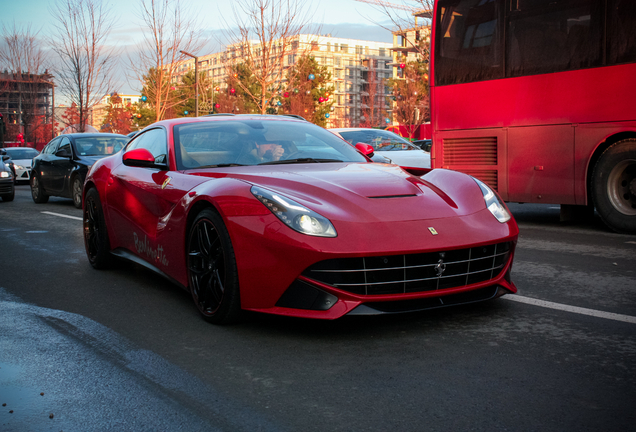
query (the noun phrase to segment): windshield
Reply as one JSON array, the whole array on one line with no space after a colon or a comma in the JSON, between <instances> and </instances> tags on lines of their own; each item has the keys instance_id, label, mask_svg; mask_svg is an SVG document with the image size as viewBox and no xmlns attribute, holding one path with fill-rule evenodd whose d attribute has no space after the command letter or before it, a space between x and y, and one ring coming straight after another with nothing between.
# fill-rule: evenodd
<instances>
[{"instance_id":1,"label":"windshield","mask_svg":"<svg viewBox=\"0 0 636 432\"><path fill-rule=\"evenodd\" d=\"M14 160L32 159L40 153L32 148L6 148L5 150L8 155Z\"/></svg>"},{"instance_id":2,"label":"windshield","mask_svg":"<svg viewBox=\"0 0 636 432\"><path fill-rule=\"evenodd\" d=\"M374 129L364 129L362 130L357 130L337 131L346 141L353 145L360 143L363 143L371 145L375 151L387 151L420 150L408 141L396 134L390 131Z\"/></svg>"},{"instance_id":3,"label":"windshield","mask_svg":"<svg viewBox=\"0 0 636 432\"><path fill-rule=\"evenodd\" d=\"M128 142L128 137L84 137L75 139L75 145L78 155L83 156L104 156L111 155L122 149L124 145Z\"/></svg>"},{"instance_id":4,"label":"windshield","mask_svg":"<svg viewBox=\"0 0 636 432\"><path fill-rule=\"evenodd\" d=\"M196 122L174 126L174 145L178 169L190 169L194 168L287 163L317 163L366 162L367 160L356 150L328 131L311 123L273 120L234 120L226 121Z\"/></svg>"}]
</instances>

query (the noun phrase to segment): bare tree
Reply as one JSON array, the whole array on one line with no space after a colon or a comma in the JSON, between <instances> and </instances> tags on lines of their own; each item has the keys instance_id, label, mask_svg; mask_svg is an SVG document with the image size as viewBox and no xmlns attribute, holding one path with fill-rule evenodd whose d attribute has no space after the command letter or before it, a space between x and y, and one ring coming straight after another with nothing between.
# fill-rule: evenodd
<instances>
[{"instance_id":1,"label":"bare tree","mask_svg":"<svg viewBox=\"0 0 636 432\"><path fill-rule=\"evenodd\" d=\"M59 56L60 64L56 69L62 91L72 102L76 104L79 112L79 131L84 132L92 107L100 101L112 88L111 76L115 58L113 50L106 45L106 39L115 24L108 6L99 0L58 0L52 8L51 12L56 22L57 37L54 41L53 49Z\"/></svg>"},{"instance_id":2,"label":"bare tree","mask_svg":"<svg viewBox=\"0 0 636 432\"><path fill-rule=\"evenodd\" d=\"M147 103L152 107L155 114L155 122L163 119L172 112L174 107L184 102L182 96L176 90L179 81L178 76L179 68L189 57L182 52L196 53L203 45L197 35L200 33L197 20L188 16L187 10L183 8L179 0L141 0L141 17L144 23L145 37L139 48L138 58L130 58L131 68L136 78L144 84L143 93L147 98Z\"/></svg>"},{"instance_id":3,"label":"bare tree","mask_svg":"<svg viewBox=\"0 0 636 432\"><path fill-rule=\"evenodd\" d=\"M26 143L38 137L42 140L50 138L50 134L45 134L45 130L51 127L52 117L48 112L48 105L49 101L46 95L53 85L51 76L46 69L47 65L45 54L41 47L37 32L33 32L30 25L19 27L14 22L12 28L2 25L2 39L4 43L0 48L0 65L10 72L2 75L7 79L4 93L7 106L13 105L17 109L19 125L24 126L24 136Z\"/></svg>"},{"instance_id":4,"label":"bare tree","mask_svg":"<svg viewBox=\"0 0 636 432\"><path fill-rule=\"evenodd\" d=\"M226 51L224 63L229 75L238 63L243 63L251 72L258 85L256 93L247 87L243 89L259 108L261 113L265 114L267 110L267 101L282 88L286 68L292 65L294 57L290 60L289 56L302 56L304 53L295 37L308 30L314 11L307 8L308 2L300 0L235 0L232 5L236 28L231 28L226 22L226 38L231 41Z\"/></svg>"},{"instance_id":5,"label":"bare tree","mask_svg":"<svg viewBox=\"0 0 636 432\"><path fill-rule=\"evenodd\" d=\"M400 35L402 39L400 44L402 48L406 48L410 51L418 54L421 60L429 58L429 50L430 42L427 38L429 32L421 32L422 29L430 29L430 21L434 4L434 0L413 0L399 4L387 2L380 0L356 0L367 3L374 4L376 9L382 12L391 22L393 27L389 28L378 23L374 22L378 26L390 31L395 35ZM417 21L419 17L422 21Z\"/></svg>"},{"instance_id":6,"label":"bare tree","mask_svg":"<svg viewBox=\"0 0 636 432\"><path fill-rule=\"evenodd\" d=\"M430 120L430 115L428 89L428 76L426 72L426 65L419 62L408 62L402 70L402 77L388 80L393 90L393 97L395 101L393 108L393 114L397 121L406 128L410 138L414 138L419 127Z\"/></svg>"}]
</instances>

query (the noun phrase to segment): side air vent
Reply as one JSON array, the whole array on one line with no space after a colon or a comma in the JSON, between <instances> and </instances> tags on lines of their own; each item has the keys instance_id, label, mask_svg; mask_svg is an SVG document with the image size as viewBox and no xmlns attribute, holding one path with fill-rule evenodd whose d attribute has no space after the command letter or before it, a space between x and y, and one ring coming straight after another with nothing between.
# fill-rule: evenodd
<instances>
[{"instance_id":1,"label":"side air vent","mask_svg":"<svg viewBox=\"0 0 636 432\"><path fill-rule=\"evenodd\" d=\"M455 138L443 140L444 156L444 165L497 165L497 137L479 137L477 138Z\"/></svg>"},{"instance_id":2,"label":"side air vent","mask_svg":"<svg viewBox=\"0 0 636 432\"><path fill-rule=\"evenodd\" d=\"M443 139L443 164L444 168L455 170L471 175L483 181L495 190L499 190L497 164L498 166L498 148L497 137L474 137L470 138L447 138Z\"/></svg>"}]
</instances>

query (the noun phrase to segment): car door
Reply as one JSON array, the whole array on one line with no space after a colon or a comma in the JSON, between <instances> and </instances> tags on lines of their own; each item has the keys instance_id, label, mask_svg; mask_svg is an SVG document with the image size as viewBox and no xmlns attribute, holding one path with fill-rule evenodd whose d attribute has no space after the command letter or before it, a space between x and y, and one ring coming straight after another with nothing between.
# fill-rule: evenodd
<instances>
[{"instance_id":1,"label":"car door","mask_svg":"<svg viewBox=\"0 0 636 432\"><path fill-rule=\"evenodd\" d=\"M175 170L170 165L168 134L164 128L158 127L144 132L133 140L125 151L141 148L147 149L155 158L156 164L165 164L165 168L134 167L122 164L113 169L107 192L107 199L113 233L117 238L117 244L126 248L162 270L170 264L169 253L181 250L161 242L162 232L176 205L190 189L206 180L198 176L189 176Z\"/></svg>"},{"instance_id":2,"label":"car door","mask_svg":"<svg viewBox=\"0 0 636 432\"><path fill-rule=\"evenodd\" d=\"M51 174L51 164L53 155L57 149L60 142L62 138L56 138L49 143L43 150L41 154L34 159L33 171L38 177L41 186L46 190L47 188L44 179L48 179Z\"/></svg>"},{"instance_id":3,"label":"car door","mask_svg":"<svg viewBox=\"0 0 636 432\"><path fill-rule=\"evenodd\" d=\"M63 137L57 149L49 160L50 164L48 168L48 174L43 176L42 180L44 183L46 190L52 194L63 195L68 195L68 191L64 191L65 179L69 176L72 171L74 166L72 148L70 140L68 137Z\"/></svg>"}]
</instances>

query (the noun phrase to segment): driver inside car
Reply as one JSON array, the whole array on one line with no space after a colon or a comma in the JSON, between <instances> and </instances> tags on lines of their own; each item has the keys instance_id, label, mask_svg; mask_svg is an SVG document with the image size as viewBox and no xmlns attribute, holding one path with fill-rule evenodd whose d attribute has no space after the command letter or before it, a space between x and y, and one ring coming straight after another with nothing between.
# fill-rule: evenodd
<instances>
[{"instance_id":1,"label":"driver inside car","mask_svg":"<svg viewBox=\"0 0 636 432\"><path fill-rule=\"evenodd\" d=\"M252 151L255 156L262 162L277 161L281 159L284 153L284 149L282 145L275 143L261 143L255 142L256 148Z\"/></svg>"}]
</instances>

